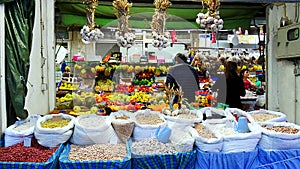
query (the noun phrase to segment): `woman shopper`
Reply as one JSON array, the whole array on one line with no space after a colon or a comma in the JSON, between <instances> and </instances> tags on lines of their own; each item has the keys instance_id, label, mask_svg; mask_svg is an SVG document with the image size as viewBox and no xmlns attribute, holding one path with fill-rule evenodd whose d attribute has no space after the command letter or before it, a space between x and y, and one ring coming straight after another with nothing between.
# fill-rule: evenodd
<instances>
[{"instance_id":1,"label":"woman shopper","mask_svg":"<svg viewBox=\"0 0 300 169\"><path fill-rule=\"evenodd\" d=\"M225 104L229 105L229 107L243 109L243 105L242 105L240 97L245 95L246 94L243 81L241 77L238 74L237 67L237 63L232 61L227 61L225 64L225 69L224 76L220 76L219 78L214 85L212 89L213 91L217 91L218 93L218 102L223 102L222 97L225 101ZM219 101L220 99L221 97L221 101Z\"/></svg>"}]
</instances>

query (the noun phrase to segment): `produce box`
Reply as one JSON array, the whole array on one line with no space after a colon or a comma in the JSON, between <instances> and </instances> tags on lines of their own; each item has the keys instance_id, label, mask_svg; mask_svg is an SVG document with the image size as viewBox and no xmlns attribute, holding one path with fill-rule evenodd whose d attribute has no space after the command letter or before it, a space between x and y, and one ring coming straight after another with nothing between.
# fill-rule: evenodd
<instances>
[{"instance_id":1,"label":"produce box","mask_svg":"<svg viewBox=\"0 0 300 169\"><path fill-rule=\"evenodd\" d=\"M82 168L87 169L101 168L110 169L130 169L131 167L131 156L129 152L127 152L127 156L122 160L70 160L69 157L71 146L70 144L67 144L64 149L62 153L59 158L59 162L60 166L61 169L69 169L74 168L78 169Z\"/></svg>"},{"instance_id":2,"label":"produce box","mask_svg":"<svg viewBox=\"0 0 300 169\"><path fill-rule=\"evenodd\" d=\"M263 122L261 123L256 123L261 127L260 129L262 132L262 136L260 142L259 140L259 145L262 149L267 150L280 150L295 149L299 149L300 147L300 143L299 145L300 139L300 126L293 123L283 122Z\"/></svg>"},{"instance_id":3,"label":"produce box","mask_svg":"<svg viewBox=\"0 0 300 169\"><path fill-rule=\"evenodd\" d=\"M59 163L58 164L59 157L61 153L64 148L64 146L62 143L50 157L46 162L10 162L0 161L0 168L14 168L31 169L55 169L58 167ZM20 153L22 153L21 151ZM2 154L1 155L2 157Z\"/></svg>"}]
</instances>

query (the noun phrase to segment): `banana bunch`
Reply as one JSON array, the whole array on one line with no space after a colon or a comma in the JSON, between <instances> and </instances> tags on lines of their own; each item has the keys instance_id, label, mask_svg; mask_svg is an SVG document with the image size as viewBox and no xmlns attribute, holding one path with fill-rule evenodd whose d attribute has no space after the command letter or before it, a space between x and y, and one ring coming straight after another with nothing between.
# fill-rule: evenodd
<instances>
[{"instance_id":1,"label":"banana bunch","mask_svg":"<svg viewBox=\"0 0 300 169\"><path fill-rule=\"evenodd\" d=\"M62 83L59 88L59 89L64 90L77 90L79 86L79 84L64 82L62 82Z\"/></svg>"}]
</instances>

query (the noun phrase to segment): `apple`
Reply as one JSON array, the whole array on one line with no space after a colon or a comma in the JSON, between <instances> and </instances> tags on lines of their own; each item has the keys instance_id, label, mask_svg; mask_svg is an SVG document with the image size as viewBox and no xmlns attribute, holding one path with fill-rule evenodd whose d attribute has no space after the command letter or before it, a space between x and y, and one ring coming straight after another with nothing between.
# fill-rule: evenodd
<instances>
[{"instance_id":1,"label":"apple","mask_svg":"<svg viewBox=\"0 0 300 169\"><path fill-rule=\"evenodd\" d=\"M98 112L98 108L94 106L90 108L90 112L93 114L96 114Z\"/></svg>"},{"instance_id":2,"label":"apple","mask_svg":"<svg viewBox=\"0 0 300 169\"><path fill-rule=\"evenodd\" d=\"M77 113L80 112L81 109L80 106L74 106L73 109L73 111Z\"/></svg>"},{"instance_id":3,"label":"apple","mask_svg":"<svg viewBox=\"0 0 300 169\"><path fill-rule=\"evenodd\" d=\"M85 74L86 73L86 69L82 69L81 72L81 74Z\"/></svg>"}]
</instances>

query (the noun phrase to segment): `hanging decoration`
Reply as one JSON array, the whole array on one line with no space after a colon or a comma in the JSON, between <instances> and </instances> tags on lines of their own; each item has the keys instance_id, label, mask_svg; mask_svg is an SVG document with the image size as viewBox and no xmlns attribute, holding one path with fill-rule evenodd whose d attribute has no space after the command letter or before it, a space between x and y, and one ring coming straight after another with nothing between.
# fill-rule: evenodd
<instances>
[{"instance_id":1,"label":"hanging decoration","mask_svg":"<svg viewBox=\"0 0 300 169\"><path fill-rule=\"evenodd\" d=\"M170 33L169 32L165 32L165 24L167 17L167 8L172 5L170 1L168 0L155 0L154 3L155 9L156 7L154 15L152 17L152 24L151 22L152 34L153 38L152 45L160 50L163 48L165 48L168 46L168 42L170 37Z\"/></svg>"},{"instance_id":2,"label":"hanging decoration","mask_svg":"<svg viewBox=\"0 0 300 169\"><path fill-rule=\"evenodd\" d=\"M121 47L131 48L133 46L135 39L135 34L131 32L129 24L130 10L131 5L132 7L132 3L128 3L128 1L126 0L114 0L112 4L115 8L117 10L116 15L118 19L118 30L116 33L117 44Z\"/></svg>"},{"instance_id":3,"label":"hanging decoration","mask_svg":"<svg viewBox=\"0 0 300 169\"><path fill-rule=\"evenodd\" d=\"M207 11L208 12L204 13L201 12L197 14L196 23L200 25L200 27L204 28L207 30L211 31L216 32L222 29L223 27L223 19L220 18L219 14L220 0L202 0L202 5L203 7L202 12L205 6L206 8L207 6Z\"/></svg>"},{"instance_id":4,"label":"hanging decoration","mask_svg":"<svg viewBox=\"0 0 300 169\"><path fill-rule=\"evenodd\" d=\"M104 35L99 28L95 28L95 24L94 20L95 18L94 16L95 10L98 5L98 0L83 0L83 4L86 4L87 24L83 26L83 27L80 32L80 35L81 33L83 43L88 44L91 42L96 41L97 41L105 36Z\"/></svg>"}]
</instances>

